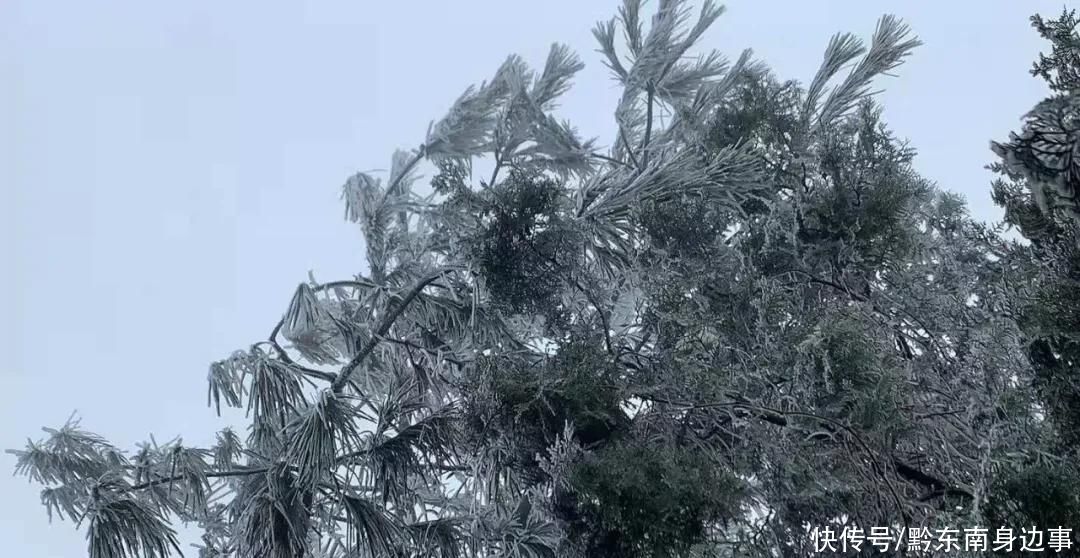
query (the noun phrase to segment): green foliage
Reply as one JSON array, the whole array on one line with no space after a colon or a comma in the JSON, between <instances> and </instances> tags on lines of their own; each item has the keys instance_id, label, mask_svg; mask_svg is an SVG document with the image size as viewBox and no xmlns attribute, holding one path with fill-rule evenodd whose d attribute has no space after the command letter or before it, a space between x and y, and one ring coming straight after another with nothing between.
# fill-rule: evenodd
<instances>
[{"instance_id":1,"label":"green foliage","mask_svg":"<svg viewBox=\"0 0 1080 558\"><path fill-rule=\"evenodd\" d=\"M851 424L866 430L896 431L901 427L903 414L899 408L902 403L902 367L891 336L871 321L841 310L822 323L820 327L804 341L801 347L811 360L814 371L822 380L816 391L819 406L828 413L847 418Z\"/></svg>"},{"instance_id":2,"label":"green foliage","mask_svg":"<svg viewBox=\"0 0 1080 558\"><path fill-rule=\"evenodd\" d=\"M718 467L703 452L681 447L619 443L594 453L573 468L570 481L575 490L584 529L579 533L573 524L569 534L572 539L581 537L585 555L600 557L637 556L655 558L679 556L707 537L707 526L728 520L737 514L741 483Z\"/></svg>"},{"instance_id":3,"label":"green foliage","mask_svg":"<svg viewBox=\"0 0 1080 558\"><path fill-rule=\"evenodd\" d=\"M1080 88L1080 36L1077 32L1077 28L1080 23L1075 11L1065 9L1059 18L1048 20L1037 14L1031 17L1032 25L1041 36L1052 44L1050 53L1041 53L1032 70L1032 74L1041 77L1056 91L1066 92Z\"/></svg>"},{"instance_id":4,"label":"green foliage","mask_svg":"<svg viewBox=\"0 0 1080 558\"><path fill-rule=\"evenodd\" d=\"M648 236L651 246L660 258L690 259L703 256L724 232L725 220L699 196L682 196L674 199L650 202L642 205L637 218L644 231Z\"/></svg>"},{"instance_id":5,"label":"green foliage","mask_svg":"<svg viewBox=\"0 0 1080 558\"><path fill-rule=\"evenodd\" d=\"M565 430L566 425L573 425L574 440L587 445L605 441L626 425L626 417L620 407L622 394L618 387L617 369L598 347L598 339L583 338L560 347L554 355L537 360L526 361L503 358L485 358L478 361L474 375L466 380L477 389L467 400L468 431L477 444L490 443L496 438L515 450L508 458L503 463L529 478L543 478L537 456L544 453Z\"/></svg>"},{"instance_id":6,"label":"green foliage","mask_svg":"<svg viewBox=\"0 0 1080 558\"><path fill-rule=\"evenodd\" d=\"M1018 469L1004 472L997 481L987 502L985 516L989 524L1020 527L1035 525L1053 527L1075 525L1080 519L1080 502L1075 489L1080 478L1073 463L1064 462L1046 462L1042 463L1030 463Z\"/></svg>"},{"instance_id":7,"label":"green foliage","mask_svg":"<svg viewBox=\"0 0 1080 558\"><path fill-rule=\"evenodd\" d=\"M552 310L559 305L558 295L564 279L560 270L574 268L580 252L574 249L581 241L561 215L569 201L558 181L542 175L515 170L495 191L492 200L480 218L485 223L474 241L477 265L495 300L504 303L514 313L550 315L558 321L559 315Z\"/></svg>"},{"instance_id":8,"label":"green foliage","mask_svg":"<svg viewBox=\"0 0 1080 558\"><path fill-rule=\"evenodd\" d=\"M926 181L914 175L910 165L915 153L895 140L880 121L880 110L867 103L863 105L858 117L847 120L826 134L822 148L820 166L822 181L819 192L808 199L801 212L802 224L800 234L804 243L817 245L830 250L832 258L857 258L874 268L885 261L909 258L913 242L911 237L919 233L910 227L918 208L925 203L930 191ZM835 250L841 242L847 253Z\"/></svg>"}]
</instances>

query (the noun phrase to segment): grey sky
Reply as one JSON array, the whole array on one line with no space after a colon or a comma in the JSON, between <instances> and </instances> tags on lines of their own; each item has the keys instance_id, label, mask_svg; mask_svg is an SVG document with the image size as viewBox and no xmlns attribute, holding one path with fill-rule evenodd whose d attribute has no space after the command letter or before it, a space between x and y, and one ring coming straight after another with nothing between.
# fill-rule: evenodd
<instances>
[{"instance_id":1,"label":"grey sky","mask_svg":"<svg viewBox=\"0 0 1080 558\"><path fill-rule=\"evenodd\" d=\"M615 0L400 2L179 2L4 0L0 6L0 235L2 301L0 305L0 447L15 447L78 410L85 426L128 448L151 433L205 444L221 422L204 406L207 363L265 336L310 268L322 279L345 277L363 268L359 231L344 222L338 187L356 170L387 168L393 148L417 146L430 120L439 117L466 85L489 78L506 55L515 51L539 67L552 41L567 42L588 64L564 101L562 113L590 136L608 132L617 93L594 52L591 25L614 14ZM733 0L705 42L733 57L749 46L783 78L809 79L818 66L826 42L835 31L852 31L868 39L882 11L904 17L926 43L892 80L883 81L887 121L919 150L918 168L941 186L965 194L978 217L997 218L989 199L988 140L1002 138L1046 90L1026 72L1043 45L1027 23L1031 12L1058 15L1063 1ZM34 486L0 473L0 536L8 556L53 558L85 555L85 540L67 524L48 525ZM4 455L0 469L9 471L14 459Z\"/></svg>"}]
</instances>

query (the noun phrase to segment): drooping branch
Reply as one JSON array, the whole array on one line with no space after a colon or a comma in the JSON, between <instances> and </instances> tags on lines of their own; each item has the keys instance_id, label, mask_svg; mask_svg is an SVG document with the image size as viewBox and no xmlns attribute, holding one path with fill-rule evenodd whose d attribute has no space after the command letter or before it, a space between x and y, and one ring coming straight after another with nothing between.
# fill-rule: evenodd
<instances>
[{"instance_id":1,"label":"drooping branch","mask_svg":"<svg viewBox=\"0 0 1080 558\"><path fill-rule=\"evenodd\" d=\"M275 341L266 341L254 344L257 346L261 344L268 344L282 362L283 362L306 376L312 377L323 381L332 382L336 376L334 373L328 372L305 367L299 364Z\"/></svg>"},{"instance_id":2,"label":"drooping branch","mask_svg":"<svg viewBox=\"0 0 1080 558\"><path fill-rule=\"evenodd\" d=\"M280 360L293 367L305 375L319 379L323 381L331 382L336 378L336 374L300 366L277 340L286 319L284 314L276 323L266 340L255 344L268 344ZM333 289L345 288L362 289L373 289L382 288L376 282L360 277L355 279L335 281L316 285L311 288L312 292L317 293Z\"/></svg>"},{"instance_id":3,"label":"drooping branch","mask_svg":"<svg viewBox=\"0 0 1080 558\"><path fill-rule=\"evenodd\" d=\"M381 287L377 283L363 278L359 278L351 280L346 280L334 281L313 286L312 291L316 293L339 288L352 288L356 289L365 288L372 289ZM277 337L284 326L285 316L283 315L276 323L266 341L271 344L283 359L289 358L282 349L277 341Z\"/></svg>"}]
</instances>

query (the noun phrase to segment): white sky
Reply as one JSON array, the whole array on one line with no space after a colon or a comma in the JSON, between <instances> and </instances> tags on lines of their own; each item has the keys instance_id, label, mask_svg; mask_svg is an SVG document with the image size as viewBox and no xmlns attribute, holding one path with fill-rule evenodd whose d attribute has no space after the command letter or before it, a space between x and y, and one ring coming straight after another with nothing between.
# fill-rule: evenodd
<instances>
[{"instance_id":1,"label":"white sky","mask_svg":"<svg viewBox=\"0 0 1080 558\"><path fill-rule=\"evenodd\" d=\"M517 52L539 67L552 41L570 43L588 63L561 111L589 136L606 133L618 94L599 61L590 32L593 22L613 16L616 0L397 2L277 2L192 0L183 2L4 0L0 5L0 260L5 263L0 282L0 448L18 447L78 409L85 426L128 448L154 431L160 441L180 434L191 442L207 442L220 423L204 405L208 363L265 336L310 268L321 279L342 278L363 268L360 231L344 222L339 187L356 170L387 168L393 148L417 146L427 128L468 84L489 78L508 53ZM1035 11L1056 17L1062 1L908 0L732 0L705 42L733 57L749 46L783 78L810 79L831 34L851 30L868 39L881 12L892 11L908 21L926 43L886 86L885 116L899 135L912 139L921 173L968 198L976 216L997 218L989 199L988 140L1002 138L1046 91L1027 71L1043 45L1026 20ZM0 533L5 555L29 558L85 555L85 540L67 524L48 525L34 485L0 474ZM13 467L14 459L4 454L0 468Z\"/></svg>"}]
</instances>

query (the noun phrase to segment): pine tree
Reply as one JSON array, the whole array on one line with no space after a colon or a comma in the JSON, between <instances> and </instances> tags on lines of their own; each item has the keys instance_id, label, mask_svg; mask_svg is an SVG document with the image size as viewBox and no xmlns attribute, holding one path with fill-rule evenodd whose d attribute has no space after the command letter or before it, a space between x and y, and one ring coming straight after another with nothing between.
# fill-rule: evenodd
<instances>
[{"instance_id":1,"label":"pine tree","mask_svg":"<svg viewBox=\"0 0 1080 558\"><path fill-rule=\"evenodd\" d=\"M1032 407L1031 367L1024 357L1006 241L968 216L959 197L938 190L912 169L914 151L890 133L872 96L874 80L900 66L918 42L898 18L883 16L868 44L848 33L829 41L822 65L808 85L780 81L746 51L732 62L717 52L690 55L723 9L707 1L696 15L683 0L661 1L647 26L642 1L625 0L615 17L593 29L605 64L623 89L609 150L581 137L553 112L582 63L566 46L554 45L540 72L511 55L489 81L465 91L416 149L395 152L387 180L358 172L342 188L347 217L364 231L369 272L343 281L302 283L267 338L210 366L208 403L247 410L248 436L224 430L213 448L150 443L128 454L72 422L17 452L17 471L46 486L41 498L48 511L86 524L93 558L165 555L178 544L170 519L196 522L204 531L201 557L473 556L556 557L804 556L812 550L808 526L953 526L1005 517L997 472L1056 456L1031 442L1046 430ZM434 168L430 196L417 195L420 168Z\"/></svg>"}]
</instances>

